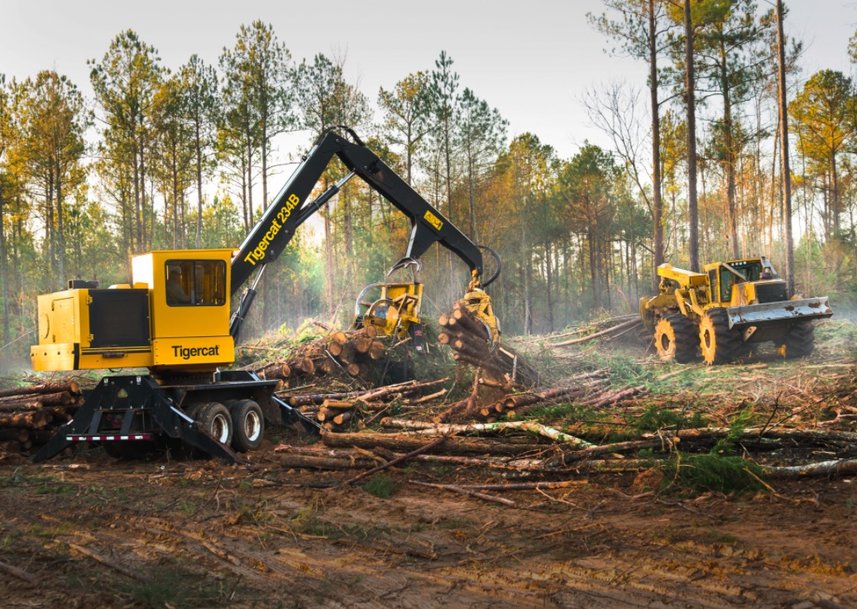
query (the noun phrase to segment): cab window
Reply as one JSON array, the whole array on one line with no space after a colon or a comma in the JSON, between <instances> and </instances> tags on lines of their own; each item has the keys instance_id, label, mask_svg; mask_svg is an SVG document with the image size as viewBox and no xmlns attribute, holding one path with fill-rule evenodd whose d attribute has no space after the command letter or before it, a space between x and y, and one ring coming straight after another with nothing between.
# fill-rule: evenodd
<instances>
[{"instance_id":1,"label":"cab window","mask_svg":"<svg viewBox=\"0 0 857 609\"><path fill-rule=\"evenodd\" d=\"M223 260L171 260L166 262L166 301L169 306L223 306L226 301L226 266Z\"/></svg>"},{"instance_id":2,"label":"cab window","mask_svg":"<svg viewBox=\"0 0 857 609\"><path fill-rule=\"evenodd\" d=\"M732 286L737 278L736 276L724 267L721 267L720 272L720 302L729 302L731 299Z\"/></svg>"},{"instance_id":3,"label":"cab window","mask_svg":"<svg viewBox=\"0 0 857 609\"><path fill-rule=\"evenodd\" d=\"M739 281L743 281L724 266L720 266L720 273L721 302L731 301L732 286ZM747 281L753 282L759 280L761 272L761 263L756 261L750 261L748 262L731 262L730 265L737 271L746 277Z\"/></svg>"}]
</instances>

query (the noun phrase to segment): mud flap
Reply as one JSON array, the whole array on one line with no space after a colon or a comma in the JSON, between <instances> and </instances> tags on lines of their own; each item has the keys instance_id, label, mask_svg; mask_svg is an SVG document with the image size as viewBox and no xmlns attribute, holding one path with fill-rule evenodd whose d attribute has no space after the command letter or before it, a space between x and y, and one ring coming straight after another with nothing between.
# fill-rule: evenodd
<instances>
[{"instance_id":1,"label":"mud flap","mask_svg":"<svg viewBox=\"0 0 857 609\"><path fill-rule=\"evenodd\" d=\"M826 296L806 299L775 302L732 307L726 308L730 329L742 329L752 326L763 326L769 323L776 323L786 321L804 321L829 317L833 314Z\"/></svg>"}]
</instances>

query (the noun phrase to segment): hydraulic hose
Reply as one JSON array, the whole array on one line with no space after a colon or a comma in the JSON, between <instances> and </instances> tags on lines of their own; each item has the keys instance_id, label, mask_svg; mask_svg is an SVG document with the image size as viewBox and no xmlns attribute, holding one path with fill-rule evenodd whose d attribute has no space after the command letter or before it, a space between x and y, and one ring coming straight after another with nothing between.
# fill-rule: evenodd
<instances>
[{"instance_id":1,"label":"hydraulic hose","mask_svg":"<svg viewBox=\"0 0 857 609\"><path fill-rule=\"evenodd\" d=\"M488 286L495 281L498 277L501 271L501 260L499 254L492 248L488 246L482 245L477 245L477 247L488 252L494 259L496 263L496 269L494 273L486 280L482 282L482 287L484 288Z\"/></svg>"}]
</instances>

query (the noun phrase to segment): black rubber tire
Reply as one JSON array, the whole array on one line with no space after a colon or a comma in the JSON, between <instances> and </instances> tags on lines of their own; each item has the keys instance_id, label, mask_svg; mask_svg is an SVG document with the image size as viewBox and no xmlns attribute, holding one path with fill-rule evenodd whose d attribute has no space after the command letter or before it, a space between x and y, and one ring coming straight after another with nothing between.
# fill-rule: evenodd
<instances>
[{"instance_id":1,"label":"black rubber tire","mask_svg":"<svg viewBox=\"0 0 857 609\"><path fill-rule=\"evenodd\" d=\"M810 355L814 349L814 327L812 322L806 321L795 324L784 338L782 343L785 347L785 358L791 358L804 357Z\"/></svg>"},{"instance_id":2,"label":"black rubber tire","mask_svg":"<svg viewBox=\"0 0 857 609\"><path fill-rule=\"evenodd\" d=\"M233 436L234 428L231 415L228 409L222 404L218 402L210 402L200 405L196 410L196 414L195 418L199 427L210 435L217 441L227 446L231 444Z\"/></svg>"},{"instance_id":3,"label":"black rubber tire","mask_svg":"<svg viewBox=\"0 0 857 609\"><path fill-rule=\"evenodd\" d=\"M733 360L737 354L742 341L740 333L729 328L727 312L722 308L713 308L706 310L700 321L699 328L699 341L701 354L706 364L711 365L727 363Z\"/></svg>"},{"instance_id":4,"label":"black rubber tire","mask_svg":"<svg viewBox=\"0 0 857 609\"><path fill-rule=\"evenodd\" d=\"M245 452L257 449L261 446L264 437L265 425L263 411L256 401L248 399L236 400L226 402L231 416L233 430L232 445L237 452Z\"/></svg>"},{"instance_id":5,"label":"black rubber tire","mask_svg":"<svg viewBox=\"0 0 857 609\"><path fill-rule=\"evenodd\" d=\"M657 353L662 361L675 361L681 363L691 362L697 355L697 341L694 322L679 313L674 313L661 318L656 322L654 340Z\"/></svg>"}]
</instances>

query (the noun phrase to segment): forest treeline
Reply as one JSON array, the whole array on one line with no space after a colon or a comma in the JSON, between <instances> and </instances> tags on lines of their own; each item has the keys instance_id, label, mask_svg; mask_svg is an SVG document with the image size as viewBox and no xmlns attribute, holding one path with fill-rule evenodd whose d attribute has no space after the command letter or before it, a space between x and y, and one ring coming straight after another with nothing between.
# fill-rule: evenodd
<instances>
[{"instance_id":1,"label":"forest treeline","mask_svg":"<svg viewBox=\"0 0 857 609\"><path fill-rule=\"evenodd\" d=\"M508 134L508 124L494 106L469 87L447 53L376 92L366 92L346 79L342 60L322 54L298 60L269 23L242 24L214 65L194 55L174 69L132 29L118 33L102 55L89 61L92 98L83 95L80 84L48 69L21 80L0 78L0 290L3 354L22 354L34 337L36 294L63 288L69 278L98 279L103 286L129 280L129 256L152 249L237 246L293 170L279 149L285 138L298 139L304 153L318 136L336 125L352 126L370 147L475 241L495 248L503 259L503 273L491 290L506 333L552 331L602 310L634 311L639 295L652 292L655 265L663 261L694 267L719 258L764 254L783 270L792 248L795 289L806 294L830 293L843 301L857 292L856 192L857 92L850 76L838 71L801 72L801 41L777 36L777 10L750 0L604 0L604 13L589 15L590 25L603 33L608 53L639 58L639 81L603 85L580 96L594 124L606 134L607 147L586 143L568 159L532 133ZM254 332L317 315L346 320L362 285L379 280L404 251L409 229L406 219L359 180L352 180L319 216L316 238L300 232L263 282ZM468 277L465 265L434 249L423 258L429 318L459 297ZM334 164L322 180L320 190L346 172ZM783 135L788 135L790 171L783 173ZM857 61L857 43L842 51ZM788 102L784 125L780 93Z\"/></svg>"}]
</instances>

